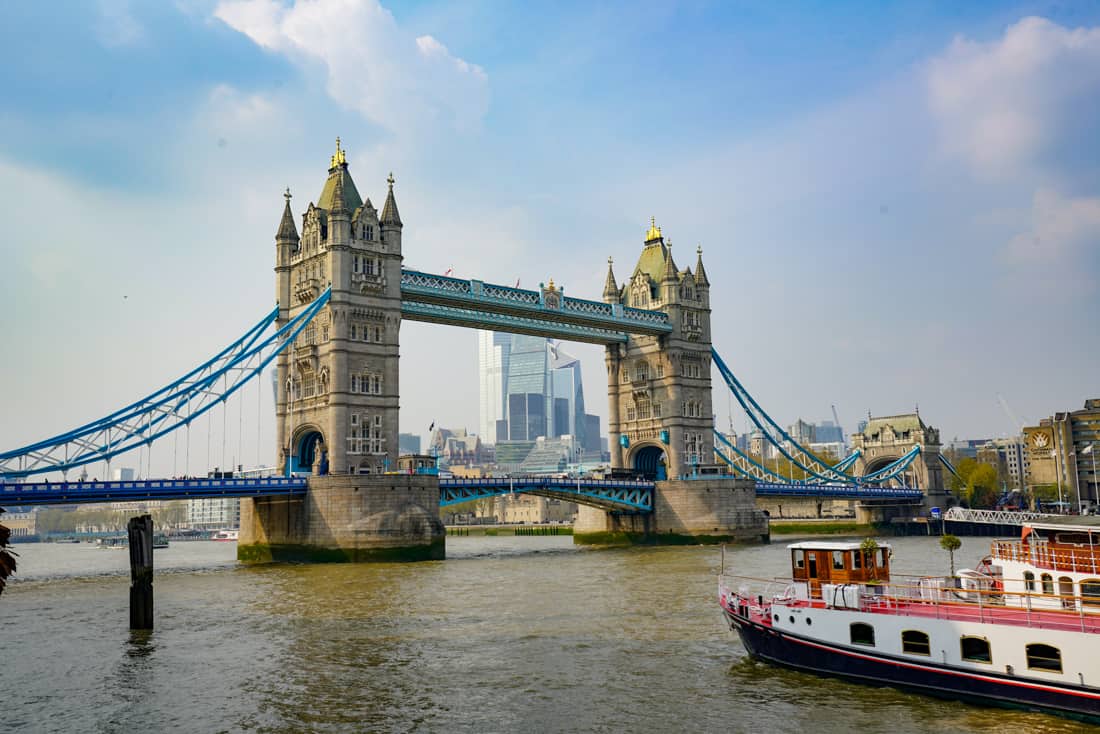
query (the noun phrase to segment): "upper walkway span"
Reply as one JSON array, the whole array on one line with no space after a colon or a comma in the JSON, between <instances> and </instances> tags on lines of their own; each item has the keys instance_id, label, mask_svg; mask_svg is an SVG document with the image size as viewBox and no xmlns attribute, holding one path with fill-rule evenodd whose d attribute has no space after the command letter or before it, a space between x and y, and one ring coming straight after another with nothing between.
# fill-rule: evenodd
<instances>
[{"instance_id":1,"label":"upper walkway span","mask_svg":"<svg viewBox=\"0 0 1100 734\"><path fill-rule=\"evenodd\" d=\"M262 477L258 478L201 478L112 481L81 481L5 483L0 479L0 507L92 503L177 500L231 497L247 497L305 495L308 481L303 477Z\"/></svg>"},{"instance_id":2,"label":"upper walkway span","mask_svg":"<svg viewBox=\"0 0 1100 734\"><path fill-rule=\"evenodd\" d=\"M404 269L401 273L401 302L402 318L412 320L551 337L600 344L625 343L630 334L656 336L670 334L673 330L666 313L564 296L564 290L551 284L538 290L526 290L474 280L467 280Z\"/></svg>"}]
</instances>

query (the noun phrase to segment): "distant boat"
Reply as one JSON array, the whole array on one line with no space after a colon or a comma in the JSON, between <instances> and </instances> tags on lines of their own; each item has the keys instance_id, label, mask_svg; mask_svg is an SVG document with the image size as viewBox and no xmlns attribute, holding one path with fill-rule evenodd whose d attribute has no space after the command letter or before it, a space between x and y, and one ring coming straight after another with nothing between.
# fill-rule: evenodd
<instances>
[{"instance_id":1,"label":"distant boat","mask_svg":"<svg viewBox=\"0 0 1100 734\"><path fill-rule=\"evenodd\" d=\"M220 530L215 532L211 537L211 540L215 541L230 542L234 542L238 541L239 535L239 530Z\"/></svg>"},{"instance_id":2,"label":"distant boat","mask_svg":"<svg viewBox=\"0 0 1100 734\"><path fill-rule=\"evenodd\" d=\"M169 540L167 535L163 534L158 534L154 536L153 543L153 548L158 549L169 548Z\"/></svg>"}]
</instances>

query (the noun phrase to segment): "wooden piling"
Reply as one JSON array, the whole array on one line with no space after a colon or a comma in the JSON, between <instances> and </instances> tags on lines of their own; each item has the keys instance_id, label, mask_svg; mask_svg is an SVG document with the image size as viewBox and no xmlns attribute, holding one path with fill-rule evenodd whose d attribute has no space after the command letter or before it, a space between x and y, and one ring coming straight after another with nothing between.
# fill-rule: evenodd
<instances>
[{"instance_id":1,"label":"wooden piling","mask_svg":"<svg viewBox=\"0 0 1100 734\"><path fill-rule=\"evenodd\" d=\"M131 518L128 523L128 535L132 582L130 590L130 629L135 630L153 630L153 524L151 515L147 515Z\"/></svg>"}]
</instances>

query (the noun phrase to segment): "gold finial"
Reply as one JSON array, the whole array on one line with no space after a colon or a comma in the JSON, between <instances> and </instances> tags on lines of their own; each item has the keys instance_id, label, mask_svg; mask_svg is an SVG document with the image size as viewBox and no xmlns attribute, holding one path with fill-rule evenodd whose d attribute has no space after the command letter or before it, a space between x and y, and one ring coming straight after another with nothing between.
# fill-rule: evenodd
<instances>
[{"instance_id":1,"label":"gold finial","mask_svg":"<svg viewBox=\"0 0 1100 734\"><path fill-rule=\"evenodd\" d=\"M395 180L391 171L388 176L387 181L390 189L392 190Z\"/></svg>"},{"instance_id":2,"label":"gold finial","mask_svg":"<svg viewBox=\"0 0 1100 734\"><path fill-rule=\"evenodd\" d=\"M651 226L646 234L646 242L654 241L661 238L661 229L655 225L655 217L651 217Z\"/></svg>"},{"instance_id":3,"label":"gold finial","mask_svg":"<svg viewBox=\"0 0 1100 734\"><path fill-rule=\"evenodd\" d=\"M547 289L551 291L557 290L556 289L552 276L549 280L549 281Z\"/></svg>"},{"instance_id":4,"label":"gold finial","mask_svg":"<svg viewBox=\"0 0 1100 734\"><path fill-rule=\"evenodd\" d=\"M334 168L339 165L346 163L345 151L341 149L340 139L337 135L336 140L336 149L334 154L330 158L330 168Z\"/></svg>"}]
</instances>

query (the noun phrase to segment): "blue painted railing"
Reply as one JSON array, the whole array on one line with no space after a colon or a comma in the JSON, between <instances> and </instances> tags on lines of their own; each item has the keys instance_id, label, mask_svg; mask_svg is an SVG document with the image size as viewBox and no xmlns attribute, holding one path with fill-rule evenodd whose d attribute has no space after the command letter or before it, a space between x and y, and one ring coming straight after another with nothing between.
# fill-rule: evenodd
<instances>
[{"instance_id":1,"label":"blue painted railing","mask_svg":"<svg viewBox=\"0 0 1100 734\"><path fill-rule=\"evenodd\" d=\"M574 502L611 509L617 509L648 512L652 511L654 483L640 480L615 480L544 477L511 478L440 479L441 498L440 507L507 494L530 493L557 497Z\"/></svg>"},{"instance_id":2,"label":"blue painted railing","mask_svg":"<svg viewBox=\"0 0 1100 734\"><path fill-rule=\"evenodd\" d=\"M259 478L219 478L157 479L120 481L48 482L7 483L0 482L0 507L27 505L73 504L149 500L198 499L216 497L251 497L285 495L305 495L308 481L303 477L263 477Z\"/></svg>"}]
</instances>

